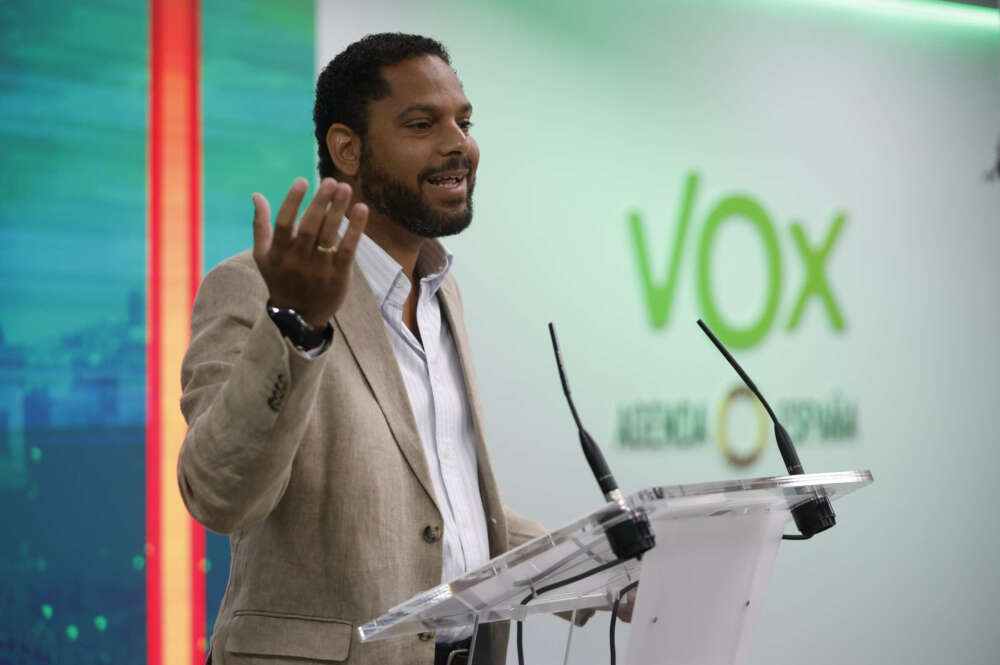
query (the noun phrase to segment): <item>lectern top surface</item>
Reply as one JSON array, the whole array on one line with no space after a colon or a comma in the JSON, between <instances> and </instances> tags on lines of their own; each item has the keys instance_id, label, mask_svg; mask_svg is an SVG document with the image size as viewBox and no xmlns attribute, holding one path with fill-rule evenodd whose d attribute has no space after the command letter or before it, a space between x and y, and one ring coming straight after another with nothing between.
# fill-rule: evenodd
<instances>
[{"instance_id":1,"label":"lectern top surface","mask_svg":"<svg viewBox=\"0 0 1000 665\"><path fill-rule=\"evenodd\" d=\"M535 598L526 606L520 603L539 588L585 572L615 560L604 531L628 518L618 505L610 503L593 512L491 560L487 564L445 584L430 589L389 610L386 614L358 628L362 642L450 627L473 625L474 621L486 622L524 618L527 614L556 612L605 605L612 594L639 576L642 564L634 559ZM711 519L757 511L787 511L817 495L834 500L873 482L870 471L843 472L735 480L684 485L648 487L626 498L631 509L646 514L651 521L677 519Z\"/></svg>"}]
</instances>

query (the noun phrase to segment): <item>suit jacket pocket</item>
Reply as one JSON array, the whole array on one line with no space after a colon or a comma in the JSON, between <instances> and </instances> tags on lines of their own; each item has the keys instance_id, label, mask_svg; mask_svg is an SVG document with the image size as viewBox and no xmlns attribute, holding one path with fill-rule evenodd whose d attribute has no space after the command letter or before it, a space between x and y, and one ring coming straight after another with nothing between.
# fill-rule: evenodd
<instances>
[{"instance_id":1,"label":"suit jacket pocket","mask_svg":"<svg viewBox=\"0 0 1000 665\"><path fill-rule=\"evenodd\" d=\"M237 610L235 614L225 641L225 651L237 654L292 657L331 662L340 662L347 659L352 635L352 626L350 622L337 619L251 610Z\"/></svg>"}]
</instances>

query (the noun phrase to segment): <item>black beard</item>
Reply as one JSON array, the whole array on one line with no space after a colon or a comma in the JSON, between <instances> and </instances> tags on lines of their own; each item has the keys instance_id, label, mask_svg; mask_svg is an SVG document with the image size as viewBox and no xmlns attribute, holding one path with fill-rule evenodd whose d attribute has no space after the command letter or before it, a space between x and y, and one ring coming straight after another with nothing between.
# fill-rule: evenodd
<instances>
[{"instance_id":1,"label":"black beard","mask_svg":"<svg viewBox=\"0 0 1000 665\"><path fill-rule=\"evenodd\" d=\"M467 175L466 207L461 211L453 213L441 212L430 207L419 190L415 190L390 175L379 167L370 151L364 149L360 163L361 191L365 200L372 208L414 234L426 238L435 238L457 234L470 225L473 213L472 198L474 183ZM421 173L417 182L425 180L436 172L468 168L471 176L471 164L467 158L453 157L439 167Z\"/></svg>"}]
</instances>

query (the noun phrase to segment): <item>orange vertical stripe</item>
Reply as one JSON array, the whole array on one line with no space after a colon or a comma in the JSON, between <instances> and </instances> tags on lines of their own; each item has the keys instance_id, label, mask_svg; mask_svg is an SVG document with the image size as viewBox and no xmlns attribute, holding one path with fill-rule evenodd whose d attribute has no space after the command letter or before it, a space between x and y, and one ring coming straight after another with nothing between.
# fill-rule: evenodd
<instances>
[{"instance_id":1,"label":"orange vertical stripe","mask_svg":"<svg viewBox=\"0 0 1000 665\"><path fill-rule=\"evenodd\" d=\"M190 314L201 271L201 170L199 16L198 0L150 0L151 36L149 271L149 314L147 462L147 622L148 626L147 659L150 665L196 663L204 657L205 618L204 599L204 531L188 517L176 485L176 461L187 428L179 409L180 392L179 377L182 358L188 343Z\"/></svg>"}]
</instances>

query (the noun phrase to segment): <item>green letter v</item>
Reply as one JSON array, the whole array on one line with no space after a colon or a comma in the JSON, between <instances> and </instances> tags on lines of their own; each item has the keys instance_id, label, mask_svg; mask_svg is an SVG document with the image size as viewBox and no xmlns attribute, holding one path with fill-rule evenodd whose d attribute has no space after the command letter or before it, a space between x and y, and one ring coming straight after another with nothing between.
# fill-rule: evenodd
<instances>
[{"instance_id":1,"label":"green letter v","mask_svg":"<svg viewBox=\"0 0 1000 665\"><path fill-rule=\"evenodd\" d=\"M665 284L654 283L642 218L639 212L633 211L628 216L634 247L637 257L643 289L648 305L651 325L655 328L663 328L667 323L680 265L680 260L698 182L698 174L690 173L687 178L684 194L680 210L679 222L676 231Z\"/></svg>"}]
</instances>

